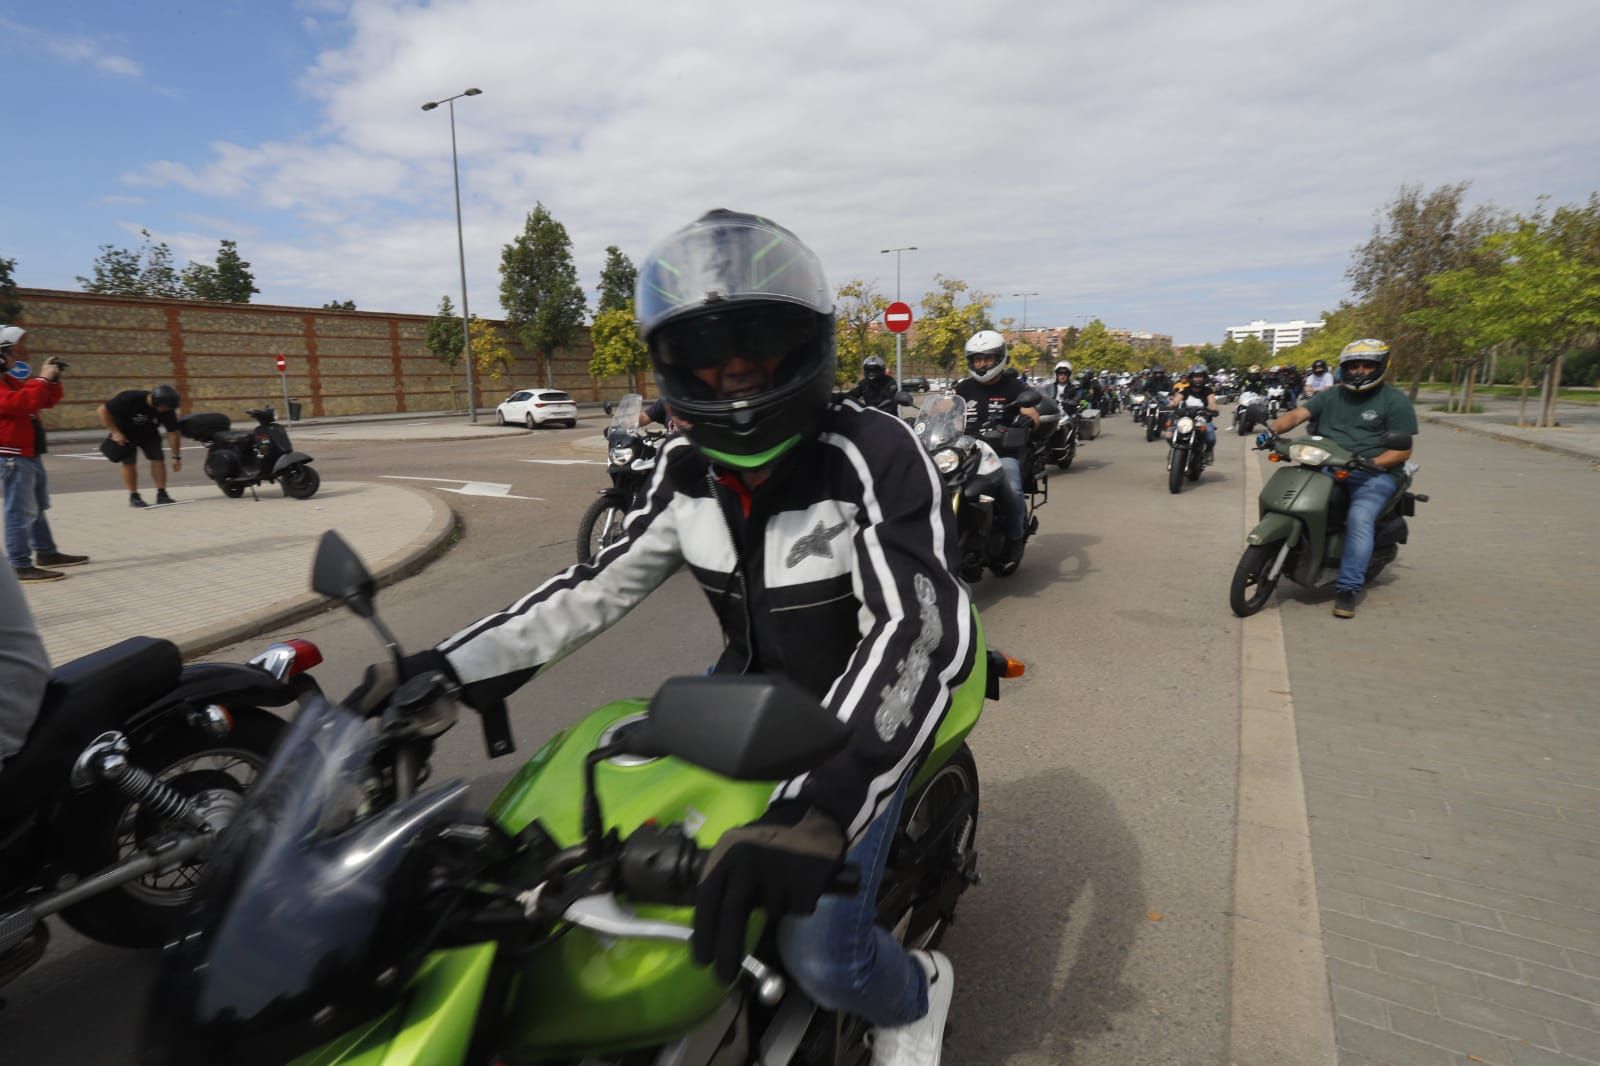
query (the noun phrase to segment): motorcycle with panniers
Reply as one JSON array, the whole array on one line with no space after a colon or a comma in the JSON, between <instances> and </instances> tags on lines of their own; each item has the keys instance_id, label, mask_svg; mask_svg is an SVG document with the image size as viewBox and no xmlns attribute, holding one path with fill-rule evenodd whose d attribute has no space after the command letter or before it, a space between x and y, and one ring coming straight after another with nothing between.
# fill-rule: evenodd
<instances>
[{"instance_id":1,"label":"motorcycle with panniers","mask_svg":"<svg viewBox=\"0 0 1600 1066\"><path fill-rule=\"evenodd\" d=\"M245 411L257 424L252 430L233 430L228 415L216 412L194 413L179 420L179 429L184 436L202 443L206 449L204 472L227 497L238 498L264 481L276 481L288 498L310 499L320 486L320 476L312 464L312 457L294 448L285 427L277 422L274 408L265 407Z\"/></svg>"},{"instance_id":2,"label":"motorcycle with panniers","mask_svg":"<svg viewBox=\"0 0 1600 1066\"><path fill-rule=\"evenodd\" d=\"M1399 487L1378 517L1374 533L1374 549L1365 580L1370 583L1398 554L1399 546L1409 539L1406 518L1414 516L1416 504L1428 502L1429 496L1411 492L1415 464L1407 463L1397 472L1387 472L1328 437L1313 435L1297 439L1277 438L1271 441L1268 459L1280 467L1261 489L1258 503L1260 520L1250 533L1230 585L1229 601L1234 614L1245 618L1263 609L1283 575L1308 588L1326 588L1336 581L1345 541L1345 522L1350 498L1342 483L1354 469L1399 476ZM1390 431L1379 439L1386 450L1409 451L1413 444L1411 434Z\"/></svg>"},{"instance_id":3,"label":"motorcycle with panniers","mask_svg":"<svg viewBox=\"0 0 1600 1066\"><path fill-rule=\"evenodd\" d=\"M622 539L624 516L642 504L655 469L664 432L642 429L638 423L643 405L640 394L629 393L613 407L608 400L605 408L613 417L604 434L607 444L608 472L612 485L601 491L580 519L577 538L578 562L589 563L603 550Z\"/></svg>"},{"instance_id":4,"label":"motorcycle with panniers","mask_svg":"<svg viewBox=\"0 0 1600 1066\"><path fill-rule=\"evenodd\" d=\"M688 944L694 887L717 837L763 813L776 783L819 765L847 742L848 729L793 683L772 676L701 676L668 680L651 699L610 702L544 743L480 816L467 811L462 780L428 785L433 743L456 722L458 706L446 678L433 672L405 680L381 707L367 711L310 695L201 885L192 928L169 949L146 1016L146 1063L388 1066L566 1063L570 1066L866 1064L865 1022L820 1009L785 977L769 923L753 915L741 975L731 986L692 962ZM910 786L877 902L878 922L911 947L936 945L966 888L977 882L978 775L966 738L1003 677L1021 676L1022 665L986 648L974 614L975 659ZM400 650L374 611L374 584L354 552L330 531L316 553L312 586L372 621L399 660ZM491 755L510 750L503 716L489 713L482 720ZM855 869L845 866L833 889L853 892Z\"/></svg>"}]
</instances>

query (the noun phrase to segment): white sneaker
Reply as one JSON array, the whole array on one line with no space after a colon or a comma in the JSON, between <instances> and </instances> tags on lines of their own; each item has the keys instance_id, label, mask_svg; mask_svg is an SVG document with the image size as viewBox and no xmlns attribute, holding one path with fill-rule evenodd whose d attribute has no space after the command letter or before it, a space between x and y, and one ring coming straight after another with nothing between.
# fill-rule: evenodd
<instances>
[{"instance_id":1,"label":"white sneaker","mask_svg":"<svg viewBox=\"0 0 1600 1066\"><path fill-rule=\"evenodd\" d=\"M928 976L928 1011L922 1018L903 1026L875 1029L872 1034L873 1066L939 1066L946 1022L953 994L954 976L950 960L941 952L917 950L909 953L924 969Z\"/></svg>"}]
</instances>

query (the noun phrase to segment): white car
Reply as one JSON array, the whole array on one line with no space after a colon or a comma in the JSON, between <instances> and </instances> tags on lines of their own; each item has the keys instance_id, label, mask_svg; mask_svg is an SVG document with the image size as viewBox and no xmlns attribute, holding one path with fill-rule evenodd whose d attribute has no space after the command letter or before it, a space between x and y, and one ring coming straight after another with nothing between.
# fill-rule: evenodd
<instances>
[{"instance_id":1,"label":"white car","mask_svg":"<svg viewBox=\"0 0 1600 1066\"><path fill-rule=\"evenodd\" d=\"M497 407L498 423L503 426L518 423L524 424L529 430L552 421L563 423L569 427L575 427L577 422L577 406L568 393L548 388L516 391Z\"/></svg>"}]
</instances>

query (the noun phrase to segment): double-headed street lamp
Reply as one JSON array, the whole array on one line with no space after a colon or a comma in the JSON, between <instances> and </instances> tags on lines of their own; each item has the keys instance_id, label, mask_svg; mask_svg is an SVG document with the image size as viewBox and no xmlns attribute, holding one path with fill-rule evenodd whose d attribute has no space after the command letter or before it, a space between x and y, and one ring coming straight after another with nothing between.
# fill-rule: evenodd
<instances>
[{"instance_id":1,"label":"double-headed street lamp","mask_svg":"<svg viewBox=\"0 0 1600 1066\"><path fill-rule=\"evenodd\" d=\"M892 253L896 255L896 303L901 301L901 252L918 250L917 246L905 246L898 248L883 249L879 254L887 254ZM896 342L896 381L900 382L902 375L902 358L903 332L897 332L895 336Z\"/></svg>"},{"instance_id":2,"label":"double-headed street lamp","mask_svg":"<svg viewBox=\"0 0 1600 1066\"><path fill-rule=\"evenodd\" d=\"M1020 332L1026 332L1027 326L1027 301L1029 297L1039 295L1038 291L1025 291L1023 292L1016 292L1011 294L1013 298L1020 297L1023 299L1023 309L1021 329Z\"/></svg>"},{"instance_id":3,"label":"double-headed street lamp","mask_svg":"<svg viewBox=\"0 0 1600 1066\"><path fill-rule=\"evenodd\" d=\"M453 101L458 98L480 95L481 89L469 88L460 93L442 100L427 102L420 106L423 111L431 111L443 103L449 105L452 149L452 160L455 190L455 203L458 234L458 258L460 269L463 333L463 354L466 365L467 393L470 423L476 423L478 415L476 401L475 380L470 337L470 319L468 307L467 286L464 262L464 242L462 234L461 207L459 187L459 171L454 118Z\"/></svg>"}]
</instances>

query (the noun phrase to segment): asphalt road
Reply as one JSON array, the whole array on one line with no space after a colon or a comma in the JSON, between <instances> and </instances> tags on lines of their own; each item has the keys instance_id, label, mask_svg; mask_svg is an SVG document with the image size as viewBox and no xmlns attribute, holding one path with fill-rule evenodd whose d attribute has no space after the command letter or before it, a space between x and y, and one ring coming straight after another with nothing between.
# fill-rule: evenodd
<instances>
[{"instance_id":1,"label":"asphalt road","mask_svg":"<svg viewBox=\"0 0 1600 1066\"><path fill-rule=\"evenodd\" d=\"M1226 585L1239 550L1244 441L1223 436L1215 466L1177 498L1165 490L1164 444L1148 444L1127 416L1116 416L1055 486L1022 568L1010 579L985 578L974 591L991 643L1028 662L1028 670L987 712L973 739L983 781L979 844L984 883L967 894L946 946L956 965L957 991L945 1061L955 1066L986 1064L1221 1063L1225 1053L1239 695L1239 628L1226 606ZM313 452L328 478L466 478L508 485L511 497L445 496L463 521L460 543L420 574L379 594L379 610L407 647L420 647L499 607L571 561L578 515L606 479L599 465L548 465L528 459L599 459L597 415L575 430L548 430L485 441L414 444L318 444ZM7 1065L135 1062L137 1019L155 959L84 942L60 925L48 959L4 990L0 1040ZM611 631L561 662L513 698L513 724L524 757L547 735L612 697L649 693L664 676L698 671L721 647L702 594L681 574ZM333 611L287 630L316 641L328 659L318 676L329 691L345 691L382 649L364 622ZM487 764L474 722L466 720L440 744L436 772L469 777L485 796L515 772L517 756ZM57 457L50 465L55 493L104 488L111 479L104 463ZM269 642L264 638L214 653L216 659L244 659ZM188 470L174 482L173 493L216 491Z\"/></svg>"}]
</instances>

